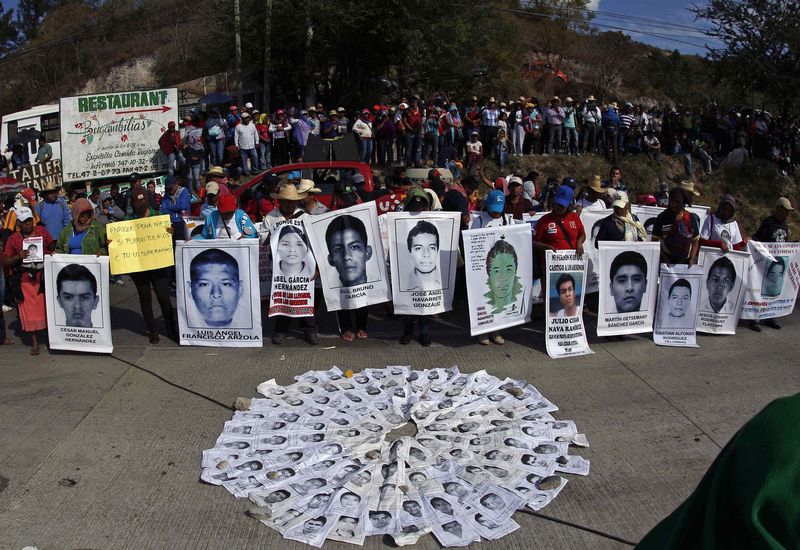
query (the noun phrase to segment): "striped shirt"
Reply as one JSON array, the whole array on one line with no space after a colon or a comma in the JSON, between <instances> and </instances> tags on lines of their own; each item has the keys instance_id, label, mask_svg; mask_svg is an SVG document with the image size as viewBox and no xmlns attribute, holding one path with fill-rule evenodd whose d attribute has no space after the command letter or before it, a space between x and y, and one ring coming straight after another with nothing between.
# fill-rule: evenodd
<instances>
[{"instance_id":1,"label":"striped shirt","mask_svg":"<svg viewBox=\"0 0 800 550\"><path fill-rule=\"evenodd\" d=\"M635 115L631 113L625 114L619 114L620 123L620 127L624 129L629 129L635 118Z\"/></svg>"},{"instance_id":2,"label":"striped shirt","mask_svg":"<svg viewBox=\"0 0 800 550\"><path fill-rule=\"evenodd\" d=\"M482 125L496 127L498 124L499 110L486 108L482 111L481 116L481 121Z\"/></svg>"}]
</instances>

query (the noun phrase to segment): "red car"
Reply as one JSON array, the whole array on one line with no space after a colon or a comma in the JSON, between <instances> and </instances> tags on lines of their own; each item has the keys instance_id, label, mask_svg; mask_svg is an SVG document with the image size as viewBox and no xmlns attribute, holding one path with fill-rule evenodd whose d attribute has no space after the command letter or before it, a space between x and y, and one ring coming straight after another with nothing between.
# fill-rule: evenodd
<instances>
[{"instance_id":1,"label":"red car","mask_svg":"<svg viewBox=\"0 0 800 550\"><path fill-rule=\"evenodd\" d=\"M319 161L282 165L274 167L235 189L234 194L238 197L244 192L249 189L256 193L265 193L265 176L270 173L278 175L282 183L304 179L313 180L322 193L317 196L317 200L330 207L335 184L339 181L349 181L356 172L361 174L364 178L364 190L370 192L374 190L374 181L372 171L369 164L353 161Z\"/></svg>"}]
</instances>

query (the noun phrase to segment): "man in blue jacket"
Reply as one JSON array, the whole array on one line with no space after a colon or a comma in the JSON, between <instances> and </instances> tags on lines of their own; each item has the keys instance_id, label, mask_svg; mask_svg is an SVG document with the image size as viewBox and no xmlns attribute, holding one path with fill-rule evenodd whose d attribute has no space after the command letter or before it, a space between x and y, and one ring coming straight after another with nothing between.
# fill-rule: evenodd
<instances>
[{"instance_id":1,"label":"man in blue jacket","mask_svg":"<svg viewBox=\"0 0 800 550\"><path fill-rule=\"evenodd\" d=\"M162 214L169 214L172 227L172 232L173 244L178 240L187 240L186 229L184 218L190 208L190 202L191 198L188 190L180 185L178 178L173 175L168 175L165 181L165 195L162 199L160 210Z\"/></svg>"},{"instance_id":2,"label":"man in blue jacket","mask_svg":"<svg viewBox=\"0 0 800 550\"><path fill-rule=\"evenodd\" d=\"M70 225L72 216L69 208L64 198L59 195L60 187L50 182L41 193L44 200L39 203L36 209L42 223L53 238L57 239L64 227Z\"/></svg>"},{"instance_id":3,"label":"man in blue jacket","mask_svg":"<svg viewBox=\"0 0 800 550\"><path fill-rule=\"evenodd\" d=\"M202 232L197 238L202 239L209 239L226 238L236 240L244 238L258 238L256 229L249 217L242 209L237 208L236 199L232 194L219 196L217 210L211 212L205 219L205 223Z\"/></svg>"}]
</instances>

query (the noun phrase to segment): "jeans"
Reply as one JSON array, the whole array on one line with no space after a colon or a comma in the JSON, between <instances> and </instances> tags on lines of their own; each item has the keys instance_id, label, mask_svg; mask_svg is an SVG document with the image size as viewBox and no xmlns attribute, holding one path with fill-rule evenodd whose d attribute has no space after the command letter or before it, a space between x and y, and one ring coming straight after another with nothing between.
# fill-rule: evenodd
<instances>
[{"instance_id":1,"label":"jeans","mask_svg":"<svg viewBox=\"0 0 800 550\"><path fill-rule=\"evenodd\" d=\"M260 141L258 148L259 152L258 159L259 163L258 165L260 170L268 170L271 166L271 143L262 141Z\"/></svg>"},{"instance_id":2,"label":"jeans","mask_svg":"<svg viewBox=\"0 0 800 550\"><path fill-rule=\"evenodd\" d=\"M240 149L242 164L243 175L248 176L252 172L258 171L258 156L255 148L250 149ZM248 165L248 159L249 161L249 168Z\"/></svg>"},{"instance_id":3,"label":"jeans","mask_svg":"<svg viewBox=\"0 0 800 550\"><path fill-rule=\"evenodd\" d=\"M578 154L578 138L577 129L574 127L565 127L566 141L566 147L568 154L574 153Z\"/></svg>"},{"instance_id":4,"label":"jeans","mask_svg":"<svg viewBox=\"0 0 800 550\"><path fill-rule=\"evenodd\" d=\"M377 141L378 153L378 163L381 165L387 165L393 163L393 153L392 149L393 141L391 140L384 140L380 139Z\"/></svg>"},{"instance_id":5,"label":"jeans","mask_svg":"<svg viewBox=\"0 0 800 550\"><path fill-rule=\"evenodd\" d=\"M177 331L176 315L170 299L170 289L171 283L170 268L162 268L141 272L131 273L130 276L136 287L139 297L140 305L146 329L150 333L156 332L156 327L152 304L151 286L161 309L168 336Z\"/></svg>"},{"instance_id":6,"label":"jeans","mask_svg":"<svg viewBox=\"0 0 800 550\"><path fill-rule=\"evenodd\" d=\"M199 177L202 165L200 162L196 164L189 164L187 172L187 183L193 191L197 191L199 187L200 183Z\"/></svg>"},{"instance_id":7,"label":"jeans","mask_svg":"<svg viewBox=\"0 0 800 550\"><path fill-rule=\"evenodd\" d=\"M595 152L597 145L597 126L592 123L588 123L583 126L582 137L582 149L584 153L590 153Z\"/></svg>"},{"instance_id":8,"label":"jeans","mask_svg":"<svg viewBox=\"0 0 800 550\"><path fill-rule=\"evenodd\" d=\"M422 335L429 334L430 322L430 317L423 315L408 315L404 317L404 333L409 335L413 334L415 321L419 321L419 334Z\"/></svg>"},{"instance_id":9,"label":"jeans","mask_svg":"<svg viewBox=\"0 0 800 550\"><path fill-rule=\"evenodd\" d=\"M405 155L405 162L406 166L416 166L420 165L421 145L420 133L407 132L405 136L405 144L406 148Z\"/></svg>"},{"instance_id":10,"label":"jeans","mask_svg":"<svg viewBox=\"0 0 800 550\"><path fill-rule=\"evenodd\" d=\"M562 132L562 125L552 125L548 127L548 153L552 154L557 153L560 148L561 144Z\"/></svg>"},{"instance_id":11,"label":"jeans","mask_svg":"<svg viewBox=\"0 0 800 550\"><path fill-rule=\"evenodd\" d=\"M185 162L185 158L182 152L178 151L167 154L167 169L168 175L174 175L176 170L175 169L175 164L177 159L177 173L180 174L182 173L183 166Z\"/></svg>"},{"instance_id":12,"label":"jeans","mask_svg":"<svg viewBox=\"0 0 800 550\"><path fill-rule=\"evenodd\" d=\"M499 144L495 146L495 154L500 168L504 168L507 161L508 154L507 149Z\"/></svg>"},{"instance_id":13,"label":"jeans","mask_svg":"<svg viewBox=\"0 0 800 550\"><path fill-rule=\"evenodd\" d=\"M222 164L224 152L224 142L223 138L218 140L211 140L208 144L209 148L211 165L214 166L221 166Z\"/></svg>"},{"instance_id":14,"label":"jeans","mask_svg":"<svg viewBox=\"0 0 800 550\"><path fill-rule=\"evenodd\" d=\"M359 147L361 159L362 162L369 164L372 156L373 142L371 138L359 138Z\"/></svg>"},{"instance_id":15,"label":"jeans","mask_svg":"<svg viewBox=\"0 0 800 550\"><path fill-rule=\"evenodd\" d=\"M2 343L6 339L7 335L6 325L4 317L4 313L2 310L2 306L4 305L5 291L5 280L4 273L0 272L0 346Z\"/></svg>"},{"instance_id":16,"label":"jeans","mask_svg":"<svg viewBox=\"0 0 800 550\"><path fill-rule=\"evenodd\" d=\"M424 139L424 151L422 157L422 161L426 164L428 160L432 160L436 164L438 157L438 136L433 134L425 134Z\"/></svg>"},{"instance_id":17,"label":"jeans","mask_svg":"<svg viewBox=\"0 0 800 550\"><path fill-rule=\"evenodd\" d=\"M341 310L336 312L338 319L341 332L354 331L351 314L355 316L355 331L362 330L366 331L368 319L369 306L365 306L354 310Z\"/></svg>"}]
</instances>

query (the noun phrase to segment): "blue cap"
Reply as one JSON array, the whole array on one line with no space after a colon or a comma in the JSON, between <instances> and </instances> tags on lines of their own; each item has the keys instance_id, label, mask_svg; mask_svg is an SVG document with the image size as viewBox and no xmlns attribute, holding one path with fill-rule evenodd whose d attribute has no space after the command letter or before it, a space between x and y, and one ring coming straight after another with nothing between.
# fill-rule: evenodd
<instances>
[{"instance_id":1,"label":"blue cap","mask_svg":"<svg viewBox=\"0 0 800 550\"><path fill-rule=\"evenodd\" d=\"M573 200L574 192L572 188L566 185L563 185L558 188L554 200L555 204L559 205L563 207L568 207Z\"/></svg>"},{"instance_id":2,"label":"blue cap","mask_svg":"<svg viewBox=\"0 0 800 550\"><path fill-rule=\"evenodd\" d=\"M485 207L486 211L491 212L502 212L504 209L505 201L505 197L504 193L500 190L493 190L486 196Z\"/></svg>"},{"instance_id":3,"label":"blue cap","mask_svg":"<svg viewBox=\"0 0 800 550\"><path fill-rule=\"evenodd\" d=\"M178 181L176 176L172 175L168 175L165 179L165 187L169 188L169 187L173 185Z\"/></svg>"}]
</instances>

